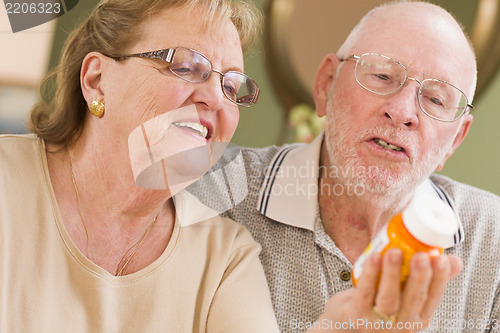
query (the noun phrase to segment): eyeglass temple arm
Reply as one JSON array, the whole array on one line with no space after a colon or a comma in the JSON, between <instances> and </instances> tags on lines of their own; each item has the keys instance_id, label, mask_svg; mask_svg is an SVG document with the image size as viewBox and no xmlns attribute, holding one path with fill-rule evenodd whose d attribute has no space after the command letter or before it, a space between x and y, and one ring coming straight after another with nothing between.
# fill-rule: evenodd
<instances>
[{"instance_id":1,"label":"eyeglass temple arm","mask_svg":"<svg viewBox=\"0 0 500 333\"><path fill-rule=\"evenodd\" d=\"M131 54L130 55L116 56L110 56L110 58L117 60L121 60L130 57L137 57L154 59L161 60L165 61L170 63L172 59L175 52L175 49L162 49L164 50L159 50L147 52Z\"/></svg>"},{"instance_id":2,"label":"eyeglass temple arm","mask_svg":"<svg viewBox=\"0 0 500 333\"><path fill-rule=\"evenodd\" d=\"M342 62L347 61L351 59L356 59L357 61L360 57L355 55L351 55L346 58L338 57L336 58L340 59L338 60Z\"/></svg>"}]
</instances>

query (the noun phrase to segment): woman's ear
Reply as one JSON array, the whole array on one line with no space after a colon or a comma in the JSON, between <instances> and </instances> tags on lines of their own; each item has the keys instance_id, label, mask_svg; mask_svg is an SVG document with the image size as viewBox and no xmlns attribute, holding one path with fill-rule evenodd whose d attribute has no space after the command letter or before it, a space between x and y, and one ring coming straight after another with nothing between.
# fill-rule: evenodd
<instances>
[{"instance_id":1,"label":"woman's ear","mask_svg":"<svg viewBox=\"0 0 500 333\"><path fill-rule=\"evenodd\" d=\"M315 77L314 81L313 94L315 102L317 115L321 117L326 115L326 107L331 86L338 66L340 62L337 56L333 54L328 54L323 60L320 64Z\"/></svg>"},{"instance_id":2,"label":"woman's ear","mask_svg":"<svg viewBox=\"0 0 500 333\"><path fill-rule=\"evenodd\" d=\"M104 100L104 92L102 88L102 74L103 64L105 60L106 62L106 57L100 53L96 52L92 52L86 55L82 63L80 74L80 82L83 95L88 104L92 103L92 101L97 100L103 102Z\"/></svg>"}]
</instances>

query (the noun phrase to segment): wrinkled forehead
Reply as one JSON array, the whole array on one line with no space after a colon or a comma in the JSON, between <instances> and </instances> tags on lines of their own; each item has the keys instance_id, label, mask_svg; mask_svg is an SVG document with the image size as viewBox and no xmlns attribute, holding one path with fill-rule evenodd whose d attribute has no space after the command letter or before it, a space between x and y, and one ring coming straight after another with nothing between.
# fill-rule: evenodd
<instances>
[{"instance_id":1,"label":"wrinkled forehead","mask_svg":"<svg viewBox=\"0 0 500 333\"><path fill-rule=\"evenodd\" d=\"M464 91L468 97L473 96L476 80L476 69L475 56L467 38L457 22L444 10L436 6L422 5L418 4L403 4L385 7L378 10L363 21L356 34L350 36L350 53L359 55L367 52L371 52L383 54L430 76L452 83Z\"/></svg>"},{"instance_id":2,"label":"wrinkled forehead","mask_svg":"<svg viewBox=\"0 0 500 333\"><path fill-rule=\"evenodd\" d=\"M146 26L149 22L154 21L159 17L169 21L173 19L177 19L177 22L183 22L185 25L194 26L200 30L207 31L220 31L231 17L228 9L214 6L210 6L204 3L189 1L185 3L181 3L174 6L164 6L161 10L154 13L143 22L141 23Z\"/></svg>"},{"instance_id":3,"label":"wrinkled forehead","mask_svg":"<svg viewBox=\"0 0 500 333\"><path fill-rule=\"evenodd\" d=\"M199 44L204 44L223 39L233 41L240 47L238 33L235 27L226 12L222 11L218 8L212 8L214 15L207 15L207 6L203 4L198 4L189 6L185 5L181 6L164 8L160 11L156 13L142 23L140 29L140 37L135 45L156 42L160 47L173 46L164 44L167 41L172 41L181 42L187 40L195 45L184 45L192 48Z\"/></svg>"}]
</instances>

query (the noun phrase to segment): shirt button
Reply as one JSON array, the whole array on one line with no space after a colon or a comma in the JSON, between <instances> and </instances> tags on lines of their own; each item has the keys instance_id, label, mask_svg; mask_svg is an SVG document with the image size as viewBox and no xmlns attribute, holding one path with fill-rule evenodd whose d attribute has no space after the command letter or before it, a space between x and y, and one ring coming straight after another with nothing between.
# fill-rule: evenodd
<instances>
[{"instance_id":1,"label":"shirt button","mask_svg":"<svg viewBox=\"0 0 500 333\"><path fill-rule=\"evenodd\" d=\"M351 275L349 271L345 270L340 273L340 278L344 281L349 281L351 279Z\"/></svg>"}]
</instances>

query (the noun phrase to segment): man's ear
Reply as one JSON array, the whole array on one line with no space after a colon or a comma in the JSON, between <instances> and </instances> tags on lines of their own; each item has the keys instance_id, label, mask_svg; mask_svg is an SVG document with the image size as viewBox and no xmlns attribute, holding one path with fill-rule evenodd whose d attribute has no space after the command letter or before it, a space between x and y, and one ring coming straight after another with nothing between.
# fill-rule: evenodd
<instances>
[{"instance_id":1,"label":"man's ear","mask_svg":"<svg viewBox=\"0 0 500 333\"><path fill-rule=\"evenodd\" d=\"M103 65L106 60L106 57L100 53L96 52L92 52L86 55L82 63L80 74L80 82L83 95L88 104L95 100L99 101L104 102L104 93L102 85L102 73Z\"/></svg>"},{"instance_id":2,"label":"man's ear","mask_svg":"<svg viewBox=\"0 0 500 333\"><path fill-rule=\"evenodd\" d=\"M338 66L340 62L336 55L332 54L328 54L322 61L319 66L314 80L314 85L313 94L316 107L316 112L319 117L326 116L326 107L331 86Z\"/></svg>"},{"instance_id":3,"label":"man's ear","mask_svg":"<svg viewBox=\"0 0 500 333\"><path fill-rule=\"evenodd\" d=\"M440 162L436 169L438 171L442 170L446 162L461 144L464 140L466 137L468 133L473 120L473 116L469 114L468 114L464 116L464 119L461 124L454 141L452 145L447 153L444 158L442 162Z\"/></svg>"}]
</instances>

